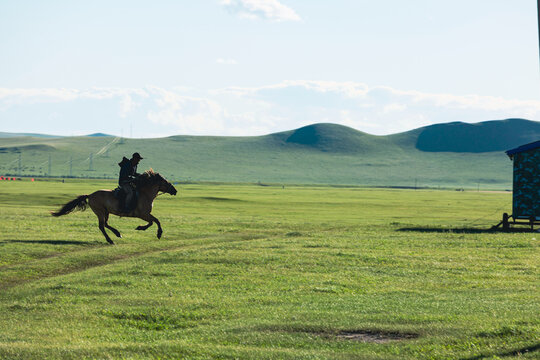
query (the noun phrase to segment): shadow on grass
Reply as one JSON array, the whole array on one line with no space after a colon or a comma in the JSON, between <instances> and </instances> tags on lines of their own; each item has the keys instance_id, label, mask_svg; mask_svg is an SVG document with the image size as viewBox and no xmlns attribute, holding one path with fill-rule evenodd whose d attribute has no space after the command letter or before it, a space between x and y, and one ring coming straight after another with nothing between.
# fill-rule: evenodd
<instances>
[{"instance_id":1,"label":"shadow on grass","mask_svg":"<svg viewBox=\"0 0 540 360\"><path fill-rule=\"evenodd\" d=\"M496 229L467 228L436 227L409 227L397 229L397 231L404 232L412 232L435 233L455 233L472 234L495 233L529 233L532 231L528 228L512 228L508 230Z\"/></svg>"},{"instance_id":2,"label":"shadow on grass","mask_svg":"<svg viewBox=\"0 0 540 360\"><path fill-rule=\"evenodd\" d=\"M487 358L491 358L495 356L500 357L508 357L512 356L513 357L520 356L526 353L534 352L540 350L540 343L535 344L530 346L504 352L493 354L479 355L460 359L463 360L479 360Z\"/></svg>"},{"instance_id":3,"label":"shadow on grass","mask_svg":"<svg viewBox=\"0 0 540 360\"><path fill-rule=\"evenodd\" d=\"M60 245L78 245L82 246L95 245L98 243L96 242L81 241L63 240L2 240L4 241L0 241L0 243L16 243L37 244Z\"/></svg>"}]
</instances>

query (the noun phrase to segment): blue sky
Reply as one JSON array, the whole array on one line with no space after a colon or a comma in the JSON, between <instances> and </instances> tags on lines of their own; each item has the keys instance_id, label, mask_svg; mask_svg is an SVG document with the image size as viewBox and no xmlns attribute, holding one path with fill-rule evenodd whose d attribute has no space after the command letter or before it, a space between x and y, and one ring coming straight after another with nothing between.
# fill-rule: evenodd
<instances>
[{"instance_id":1,"label":"blue sky","mask_svg":"<svg viewBox=\"0 0 540 360\"><path fill-rule=\"evenodd\" d=\"M536 0L408 0L243 0L61 1L2 0L0 4L0 132L36 132L63 135L78 135L98 132L137 137L150 137L183 134L206 135L259 135L290 129L317 122L339 123L373 134L389 134L435 123L454 121L474 122L512 117L540 120L540 81Z\"/></svg>"}]
</instances>

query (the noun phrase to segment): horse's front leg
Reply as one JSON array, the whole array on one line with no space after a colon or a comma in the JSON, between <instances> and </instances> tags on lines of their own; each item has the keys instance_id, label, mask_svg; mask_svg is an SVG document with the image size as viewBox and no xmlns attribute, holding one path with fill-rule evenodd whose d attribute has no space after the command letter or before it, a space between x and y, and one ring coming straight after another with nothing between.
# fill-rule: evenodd
<instances>
[{"instance_id":1,"label":"horse's front leg","mask_svg":"<svg viewBox=\"0 0 540 360\"><path fill-rule=\"evenodd\" d=\"M153 222L154 221L150 220L147 225L142 225L137 227L136 230L145 230L149 228L153 223Z\"/></svg>"},{"instance_id":2,"label":"horse's front leg","mask_svg":"<svg viewBox=\"0 0 540 360\"><path fill-rule=\"evenodd\" d=\"M158 226L157 237L159 240L161 237L163 232L159 220L150 213L152 209L151 204L151 202L149 207L142 207L137 210L139 211L136 211L137 217L143 220L148 221L148 225L139 226L135 229L138 230L145 230L149 227L155 222Z\"/></svg>"},{"instance_id":3,"label":"horse's front leg","mask_svg":"<svg viewBox=\"0 0 540 360\"><path fill-rule=\"evenodd\" d=\"M152 215L149 216L151 216L153 221L157 224L158 228L157 234L157 238L160 239L162 235L163 231L162 230L161 224L160 224L159 220Z\"/></svg>"},{"instance_id":4,"label":"horse's front leg","mask_svg":"<svg viewBox=\"0 0 540 360\"><path fill-rule=\"evenodd\" d=\"M158 228L157 235L158 239L160 239L162 235L163 231L162 230L161 225L158 219L152 215L151 214L147 214L143 217L140 218L149 222L147 225L137 227L137 230L145 230L155 222L157 224Z\"/></svg>"}]
</instances>

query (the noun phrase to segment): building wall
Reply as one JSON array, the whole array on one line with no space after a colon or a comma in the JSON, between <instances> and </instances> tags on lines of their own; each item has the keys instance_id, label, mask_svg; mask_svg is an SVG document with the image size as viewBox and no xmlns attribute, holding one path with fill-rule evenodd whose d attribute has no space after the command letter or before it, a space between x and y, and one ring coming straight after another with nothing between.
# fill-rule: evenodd
<instances>
[{"instance_id":1,"label":"building wall","mask_svg":"<svg viewBox=\"0 0 540 360\"><path fill-rule=\"evenodd\" d=\"M525 151L514 155L513 186L513 218L530 218L531 214L535 216L537 220L540 220L540 148Z\"/></svg>"}]
</instances>

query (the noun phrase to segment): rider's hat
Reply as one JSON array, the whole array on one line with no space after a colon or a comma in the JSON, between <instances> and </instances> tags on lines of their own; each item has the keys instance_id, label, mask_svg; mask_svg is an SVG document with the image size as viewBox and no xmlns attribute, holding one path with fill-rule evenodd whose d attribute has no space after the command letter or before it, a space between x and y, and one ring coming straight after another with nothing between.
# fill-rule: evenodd
<instances>
[{"instance_id":1,"label":"rider's hat","mask_svg":"<svg viewBox=\"0 0 540 360\"><path fill-rule=\"evenodd\" d=\"M139 153L138 152L134 152L136 153L133 153L132 158L141 160L143 159Z\"/></svg>"}]
</instances>

